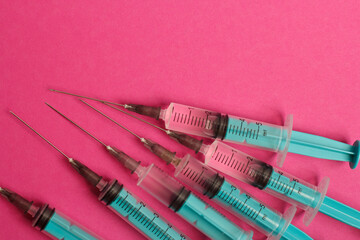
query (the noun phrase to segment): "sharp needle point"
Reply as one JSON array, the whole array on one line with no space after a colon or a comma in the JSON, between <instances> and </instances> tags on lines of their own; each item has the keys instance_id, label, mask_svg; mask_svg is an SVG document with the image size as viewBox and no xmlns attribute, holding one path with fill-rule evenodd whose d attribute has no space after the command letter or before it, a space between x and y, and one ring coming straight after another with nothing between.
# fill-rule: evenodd
<instances>
[{"instance_id":1,"label":"sharp needle point","mask_svg":"<svg viewBox=\"0 0 360 240\"><path fill-rule=\"evenodd\" d=\"M29 128L35 133L39 136L51 146L64 156L68 159L69 159L69 157L54 145L48 140L44 137L38 132L27 123L14 113L15 112L10 111L11 114L13 115L24 124Z\"/></svg>"},{"instance_id":2,"label":"sharp needle point","mask_svg":"<svg viewBox=\"0 0 360 240\"><path fill-rule=\"evenodd\" d=\"M93 135L91 134L83 128L81 127L73 121L59 111L53 107L49 104L45 102L46 105L48 106L57 113L77 127L86 133L101 144L106 147L108 146L105 144ZM69 161L71 162L70 158Z\"/></svg>"},{"instance_id":3,"label":"sharp needle point","mask_svg":"<svg viewBox=\"0 0 360 240\"><path fill-rule=\"evenodd\" d=\"M48 89L51 91L64 94L78 97L92 100L97 101L104 103L107 103L120 106L125 107L125 105L123 104L116 103L108 101L103 100L90 97L80 95L66 92L53 89Z\"/></svg>"},{"instance_id":4,"label":"sharp needle point","mask_svg":"<svg viewBox=\"0 0 360 240\"><path fill-rule=\"evenodd\" d=\"M142 141L143 138L142 138L138 135L133 132L119 123L114 120L97 109L84 101L80 99L81 103L82 102L96 111L116 124L131 134L138 138Z\"/></svg>"}]
</instances>

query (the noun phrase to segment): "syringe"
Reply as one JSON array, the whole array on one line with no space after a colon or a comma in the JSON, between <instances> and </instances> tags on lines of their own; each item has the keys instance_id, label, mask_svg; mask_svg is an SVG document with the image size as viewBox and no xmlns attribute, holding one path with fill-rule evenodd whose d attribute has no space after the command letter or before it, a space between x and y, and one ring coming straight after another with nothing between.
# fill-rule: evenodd
<instances>
[{"instance_id":1,"label":"syringe","mask_svg":"<svg viewBox=\"0 0 360 240\"><path fill-rule=\"evenodd\" d=\"M359 140L355 141L353 145L346 144L338 141L315 135L292 130L292 116L290 115L286 120L284 126L280 126L252 120L244 118L193 107L176 103L172 103L166 108L154 107L132 104L119 104L102 100L82 96L60 91L49 89L52 91L80 97L121 106L130 111L157 119L163 120L167 129L199 136L218 139L281 153L278 156L277 164L281 167L285 159L286 153L290 152L313 157L334 160L349 162L351 168L355 169L359 161L360 153Z\"/></svg>"},{"instance_id":2,"label":"syringe","mask_svg":"<svg viewBox=\"0 0 360 240\"><path fill-rule=\"evenodd\" d=\"M97 189L99 194L99 200L119 216L125 221L136 229L148 239L159 240L182 240L186 239L186 235L182 233L175 227L162 217L150 207L127 189L115 179L110 182L107 181L80 162L68 156L23 120L12 112L11 113L49 144L64 156L75 170L86 179L88 183ZM105 146L101 141L96 139Z\"/></svg>"},{"instance_id":3,"label":"syringe","mask_svg":"<svg viewBox=\"0 0 360 240\"><path fill-rule=\"evenodd\" d=\"M201 141L185 134L179 134L175 132L161 128L122 110L105 103L107 105L156 128L165 132L172 138L176 140L185 146L196 151L199 151L205 155L205 164L226 174L267 192L279 198L298 206L306 211L304 218L305 225L309 225L317 213L319 211L327 215L354 227L360 228L360 212L326 196L327 189L329 184L329 178L325 177L317 187L313 185L271 166L220 141L216 140L210 145L205 144Z\"/></svg>"},{"instance_id":4,"label":"syringe","mask_svg":"<svg viewBox=\"0 0 360 240\"><path fill-rule=\"evenodd\" d=\"M33 201L29 201L24 198L16 193L8 189L0 187L0 195L1 195L23 212L24 212L26 216L31 218L33 227L39 230L52 239L56 239L61 240L65 239L72 240L96 240L101 238L90 232L80 225L63 214L52 208L47 204L40 206L35 205Z\"/></svg>"},{"instance_id":5,"label":"syringe","mask_svg":"<svg viewBox=\"0 0 360 240\"><path fill-rule=\"evenodd\" d=\"M252 239L253 233L245 231L230 221L223 215L209 205L193 194L182 185L153 164L149 166L144 166L140 164L140 161L136 161L121 151L111 146L102 144L110 154L114 156L123 166L131 171L131 174L135 173L138 178L138 185L161 202L170 208L199 230L212 239L221 239L228 240L232 239L241 240L247 240ZM53 107L49 105L48 106L93 138L97 139L96 137L74 122Z\"/></svg>"},{"instance_id":6,"label":"syringe","mask_svg":"<svg viewBox=\"0 0 360 240\"><path fill-rule=\"evenodd\" d=\"M89 104L83 102L113 122L139 139L144 145L148 149L167 163L172 163L176 169L174 175L184 183L213 200L228 210L233 214L240 218L266 235L270 239L280 239L280 238L292 240L297 239L313 239L290 223L296 211L295 207L289 208L287 212L283 215L265 205L265 204L258 200L242 189L237 187L220 175L188 154L183 158L179 158L172 152L158 144L148 139L141 137L103 113Z\"/></svg>"}]
</instances>

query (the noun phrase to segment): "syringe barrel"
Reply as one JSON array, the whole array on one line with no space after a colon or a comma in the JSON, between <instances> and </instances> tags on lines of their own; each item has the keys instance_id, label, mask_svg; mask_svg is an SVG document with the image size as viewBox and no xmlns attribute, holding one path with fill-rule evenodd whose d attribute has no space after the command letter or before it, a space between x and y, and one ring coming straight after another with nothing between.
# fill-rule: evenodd
<instances>
[{"instance_id":1,"label":"syringe barrel","mask_svg":"<svg viewBox=\"0 0 360 240\"><path fill-rule=\"evenodd\" d=\"M172 209L206 235L213 239L235 239L240 240L251 239L252 234L244 231L226 218L220 213L194 195L178 182L153 164L146 168L139 176L138 185L141 187L164 204Z\"/></svg>"},{"instance_id":2,"label":"syringe barrel","mask_svg":"<svg viewBox=\"0 0 360 240\"><path fill-rule=\"evenodd\" d=\"M145 171L140 175L137 184L168 207L172 208L176 212L184 201L185 201L189 194L189 192L178 182L153 164L149 165Z\"/></svg>"},{"instance_id":3,"label":"syringe barrel","mask_svg":"<svg viewBox=\"0 0 360 240\"><path fill-rule=\"evenodd\" d=\"M329 182L329 178L325 178L320 182L319 186L315 186L290 174L278 169L274 168L273 167L273 171L266 187L264 191L268 192L277 197L292 204L296 205L306 211L303 221L307 225L310 223L317 213L326 195L327 190Z\"/></svg>"},{"instance_id":4,"label":"syringe barrel","mask_svg":"<svg viewBox=\"0 0 360 240\"><path fill-rule=\"evenodd\" d=\"M242 152L220 141L216 140L208 147L207 153L206 151L205 156L205 164L226 174L239 180L243 181L256 187L262 189L266 187L272 172L273 167Z\"/></svg>"},{"instance_id":5,"label":"syringe barrel","mask_svg":"<svg viewBox=\"0 0 360 240\"><path fill-rule=\"evenodd\" d=\"M265 204L258 200L242 189L237 187L226 180L215 171L188 154L183 159L181 164L176 168L175 175L180 181L212 199L220 205L235 215L272 239L279 239L286 230L292 219L296 210L295 208L291 208L284 215L266 206Z\"/></svg>"},{"instance_id":6,"label":"syringe barrel","mask_svg":"<svg viewBox=\"0 0 360 240\"><path fill-rule=\"evenodd\" d=\"M165 111L162 116L165 123L165 127L170 130L181 132L204 137L216 138L220 135L225 133L223 128L220 129L223 130L219 133L220 122L222 115L221 113L214 112L202 109L175 103L171 103ZM226 120L222 125L226 126Z\"/></svg>"},{"instance_id":7,"label":"syringe barrel","mask_svg":"<svg viewBox=\"0 0 360 240\"><path fill-rule=\"evenodd\" d=\"M181 233L177 228L173 226L166 220L157 213L149 206L148 206L135 195L130 192L121 185L114 179L102 193L99 198L105 205L119 216L125 221L136 229L148 239L161 240L171 240L169 239L178 240L186 239L185 234Z\"/></svg>"},{"instance_id":8,"label":"syringe barrel","mask_svg":"<svg viewBox=\"0 0 360 240\"><path fill-rule=\"evenodd\" d=\"M277 197L298 206L306 211L304 222L309 223L316 214L325 196L328 184L328 178L325 178L317 187L273 167L230 146L222 142L215 140L209 147L205 155L205 164L230 176L264 190Z\"/></svg>"},{"instance_id":9,"label":"syringe barrel","mask_svg":"<svg viewBox=\"0 0 360 240\"><path fill-rule=\"evenodd\" d=\"M93 233L88 230L63 214L54 209L50 208L45 204L40 211L38 216L34 221L33 225L38 228L45 234L51 238L60 240L67 239L95 240L102 239Z\"/></svg>"},{"instance_id":10,"label":"syringe barrel","mask_svg":"<svg viewBox=\"0 0 360 240\"><path fill-rule=\"evenodd\" d=\"M292 126L292 118L286 122L285 126L280 126L267 123L225 114L175 103L171 103L163 116L166 128L170 130L181 132L204 137L221 139L225 141L231 142L263 149L278 152L287 152L291 134Z\"/></svg>"}]
</instances>

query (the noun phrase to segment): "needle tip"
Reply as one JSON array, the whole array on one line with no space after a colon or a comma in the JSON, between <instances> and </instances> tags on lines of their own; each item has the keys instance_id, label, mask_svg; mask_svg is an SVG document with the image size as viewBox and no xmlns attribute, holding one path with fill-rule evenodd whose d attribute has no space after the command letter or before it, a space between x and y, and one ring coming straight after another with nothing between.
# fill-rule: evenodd
<instances>
[{"instance_id":1,"label":"needle tip","mask_svg":"<svg viewBox=\"0 0 360 240\"><path fill-rule=\"evenodd\" d=\"M49 91L56 91L53 89L49 89Z\"/></svg>"}]
</instances>

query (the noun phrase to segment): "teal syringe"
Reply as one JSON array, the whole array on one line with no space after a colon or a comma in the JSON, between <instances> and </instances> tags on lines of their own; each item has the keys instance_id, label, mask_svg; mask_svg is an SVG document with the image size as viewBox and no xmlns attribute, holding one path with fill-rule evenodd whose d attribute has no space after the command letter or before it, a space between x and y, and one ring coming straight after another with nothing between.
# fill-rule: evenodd
<instances>
[{"instance_id":1,"label":"teal syringe","mask_svg":"<svg viewBox=\"0 0 360 240\"><path fill-rule=\"evenodd\" d=\"M193 107L176 103L172 103L166 108L148 106L132 104L121 104L78 95L61 91L50 89L52 91L116 105L121 106L130 111L157 119L163 120L167 129L188 134L217 139L271 151L278 152L278 158L277 165L281 167L288 152L324 159L348 162L353 170L358 164L360 156L360 151L359 140L355 141L353 145L351 145L327 138L315 135L292 130L292 116L290 115L286 120L284 126L275 125L240 117Z\"/></svg>"}]
</instances>

